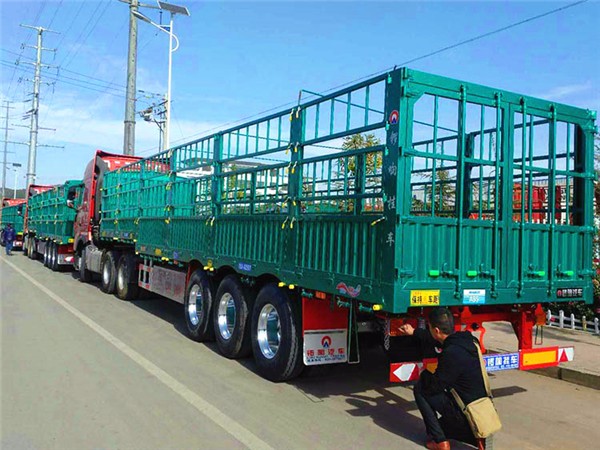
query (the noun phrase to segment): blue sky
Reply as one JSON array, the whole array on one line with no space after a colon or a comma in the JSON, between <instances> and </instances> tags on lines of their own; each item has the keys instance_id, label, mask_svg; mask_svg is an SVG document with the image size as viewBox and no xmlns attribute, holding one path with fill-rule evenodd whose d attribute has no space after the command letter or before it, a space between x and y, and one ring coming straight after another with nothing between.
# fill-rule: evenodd
<instances>
[{"instance_id":1,"label":"blue sky","mask_svg":"<svg viewBox=\"0 0 600 450\"><path fill-rule=\"evenodd\" d=\"M267 2L193 1L177 0L191 11L191 17L176 17L175 30L181 41L181 48L174 54L172 143L184 142L208 130L296 100L299 89L323 91L460 41L567 4L560 2L336 2ZM19 23L48 27L62 34L44 34L44 47L58 48L56 55L45 51L43 62L61 66L61 70L45 70L46 80L58 78L54 86L42 85L40 123L57 131L40 131L40 144L64 145L65 149L38 148L37 183L56 183L80 177L95 148L122 152L126 70L128 6L116 0L90 1L71 0L23 1L0 1L0 98L16 102L12 124L27 124L20 116L31 107L25 102L32 83L20 79L33 77L27 65L13 66L16 59L34 59L33 49L20 50L23 42L34 45L34 34ZM413 68L596 110L600 109L600 60L598 56L600 2L592 1L411 64ZM147 24L139 23L138 89L158 93L166 92L168 37ZM158 149L158 128L137 118L136 154L149 155ZM27 147L9 145L9 161L27 164ZM27 129L12 127L10 140L28 141ZM143 109L154 100L140 95L137 110ZM158 22L158 12L145 9L143 13ZM24 186L23 169L18 185ZM9 174L7 186L12 186L13 178Z\"/></svg>"}]
</instances>

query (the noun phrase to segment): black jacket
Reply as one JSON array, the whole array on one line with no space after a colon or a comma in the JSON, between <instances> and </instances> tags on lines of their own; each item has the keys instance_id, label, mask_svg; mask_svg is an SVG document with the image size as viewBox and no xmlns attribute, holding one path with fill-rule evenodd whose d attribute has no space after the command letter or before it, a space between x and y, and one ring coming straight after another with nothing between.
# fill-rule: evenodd
<instances>
[{"instance_id":1,"label":"black jacket","mask_svg":"<svg viewBox=\"0 0 600 450\"><path fill-rule=\"evenodd\" d=\"M486 396L485 387L476 345L477 339L469 332L464 331L451 334L444 340L442 353L438 356L438 365L434 375L425 370L421 377L423 392L430 395L445 391L454 388L465 404ZM419 337L426 339L431 339L431 335L428 330L418 330Z\"/></svg>"}]
</instances>

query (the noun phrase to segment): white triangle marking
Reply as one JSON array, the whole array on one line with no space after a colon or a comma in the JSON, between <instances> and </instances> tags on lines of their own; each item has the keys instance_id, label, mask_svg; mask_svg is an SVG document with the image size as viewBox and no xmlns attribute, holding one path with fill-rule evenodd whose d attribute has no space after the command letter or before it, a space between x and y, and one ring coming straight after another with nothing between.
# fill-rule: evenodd
<instances>
[{"instance_id":1,"label":"white triangle marking","mask_svg":"<svg viewBox=\"0 0 600 450\"><path fill-rule=\"evenodd\" d=\"M568 347L563 349L566 354L568 362L569 361L573 361L574 357L574 348L572 347Z\"/></svg>"},{"instance_id":2,"label":"white triangle marking","mask_svg":"<svg viewBox=\"0 0 600 450\"><path fill-rule=\"evenodd\" d=\"M415 364L412 364L408 363L410 364L404 364L402 365L393 372L395 376L396 376L402 381L406 381L409 379L412 372L414 370Z\"/></svg>"}]
</instances>

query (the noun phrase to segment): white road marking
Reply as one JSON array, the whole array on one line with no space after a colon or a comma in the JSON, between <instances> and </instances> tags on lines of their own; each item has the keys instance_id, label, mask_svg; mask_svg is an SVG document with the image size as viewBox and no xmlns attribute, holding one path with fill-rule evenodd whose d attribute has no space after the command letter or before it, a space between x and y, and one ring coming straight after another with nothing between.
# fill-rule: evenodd
<instances>
[{"instance_id":1,"label":"white road marking","mask_svg":"<svg viewBox=\"0 0 600 450\"><path fill-rule=\"evenodd\" d=\"M8 265L52 299L71 313L94 331L169 388L229 434L252 450L275 450L271 446L213 405L205 400L176 379L150 361L84 314L19 268L4 258L0 258L0 261Z\"/></svg>"}]
</instances>

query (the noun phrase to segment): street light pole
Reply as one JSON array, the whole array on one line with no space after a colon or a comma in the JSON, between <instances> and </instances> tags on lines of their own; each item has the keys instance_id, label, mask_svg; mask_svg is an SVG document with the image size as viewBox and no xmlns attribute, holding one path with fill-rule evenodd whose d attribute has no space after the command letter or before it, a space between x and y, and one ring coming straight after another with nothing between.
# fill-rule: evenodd
<instances>
[{"instance_id":1,"label":"street light pole","mask_svg":"<svg viewBox=\"0 0 600 450\"><path fill-rule=\"evenodd\" d=\"M15 173L14 187L13 194L13 199L16 199L17 191L18 172L18 171L15 167L15 169L13 169Z\"/></svg>"},{"instance_id":2,"label":"street light pole","mask_svg":"<svg viewBox=\"0 0 600 450\"><path fill-rule=\"evenodd\" d=\"M18 172L18 168L22 166L20 163L12 163L12 169L15 173L15 178L13 194L13 199L16 199L17 191Z\"/></svg>"},{"instance_id":3,"label":"street light pole","mask_svg":"<svg viewBox=\"0 0 600 450\"><path fill-rule=\"evenodd\" d=\"M174 34L173 31L174 15L172 11L170 15L169 36L169 51L168 74L167 99L166 106L166 121L163 145L165 150L170 148L170 133L171 111L171 97L172 75L172 56L174 52L177 48L173 51L173 38ZM177 47L179 46L179 42L177 42Z\"/></svg>"},{"instance_id":4,"label":"street light pole","mask_svg":"<svg viewBox=\"0 0 600 450\"><path fill-rule=\"evenodd\" d=\"M138 11L132 11L132 15L139 19L152 25L162 31L169 34L169 48L168 71L168 77L167 96L165 106L165 126L163 142L163 150L170 148L170 133L171 111L171 106L172 68L172 55L179 47L179 40L173 32L174 17L176 14L180 14L190 16L189 11L184 7L160 1L158 1L158 5L161 10L165 10L170 12L170 18L169 31L165 31L165 27L155 23L147 17ZM173 48L173 40L175 40L175 48Z\"/></svg>"}]
</instances>

